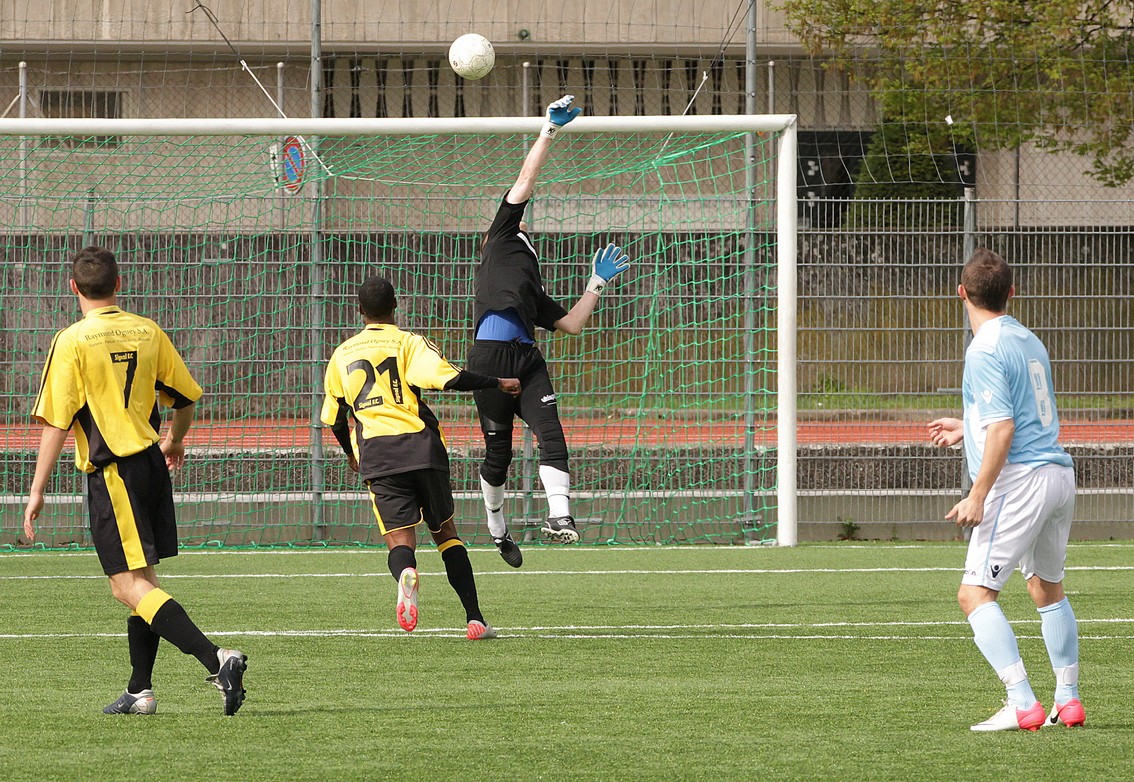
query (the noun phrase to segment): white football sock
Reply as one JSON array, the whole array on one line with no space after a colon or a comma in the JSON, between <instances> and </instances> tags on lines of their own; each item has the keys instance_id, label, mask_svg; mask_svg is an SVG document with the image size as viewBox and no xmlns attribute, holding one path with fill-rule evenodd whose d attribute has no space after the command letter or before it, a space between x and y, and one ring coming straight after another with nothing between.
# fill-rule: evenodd
<instances>
[{"instance_id":1,"label":"white football sock","mask_svg":"<svg viewBox=\"0 0 1134 782\"><path fill-rule=\"evenodd\" d=\"M1009 700L1017 709L1030 709L1037 701L1031 687L1022 663L1016 638L998 603L993 601L979 606L969 614L968 619L974 633L974 641L1006 687Z\"/></svg>"},{"instance_id":2,"label":"white football sock","mask_svg":"<svg viewBox=\"0 0 1134 782\"><path fill-rule=\"evenodd\" d=\"M490 533L495 538L502 538L507 532L507 526L502 510L505 491L503 486L492 486L482 476L480 480L482 495L486 511L487 523Z\"/></svg>"},{"instance_id":3,"label":"white football sock","mask_svg":"<svg viewBox=\"0 0 1134 782\"><path fill-rule=\"evenodd\" d=\"M1068 600L1065 598L1059 602L1038 609L1041 617L1041 630L1057 680L1055 699L1057 703L1064 703L1073 698L1078 698L1078 647L1077 620Z\"/></svg>"},{"instance_id":4,"label":"white football sock","mask_svg":"<svg viewBox=\"0 0 1134 782\"><path fill-rule=\"evenodd\" d=\"M545 491L549 508L549 517L570 516L569 504L569 495L570 477L569 473L548 465L540 465L539 470L540 479Z\"/></svg>"}]
</instances>

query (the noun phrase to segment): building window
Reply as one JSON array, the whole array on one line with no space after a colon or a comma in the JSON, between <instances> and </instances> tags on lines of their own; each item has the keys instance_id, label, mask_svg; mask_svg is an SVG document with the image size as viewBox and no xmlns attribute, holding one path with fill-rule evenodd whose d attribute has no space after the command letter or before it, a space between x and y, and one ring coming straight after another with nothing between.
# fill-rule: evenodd
<instances>
[{"instance_id":1,"label":"building window","mask_svg":"<svg viewBox=\"0 0 1134 782\"><path fill-rule=\"evenodd\" d=\"M117 91L72 90L40 90L40 108L44 117L73 119L84 118L118 118L122 116L123 93ZM47 137L43 138L43 146L54 148L71 149L83 148L90 149L115 149L121 144L121 138L117 136L93 135L85 136Z\"/></svg>"}]
</instances>

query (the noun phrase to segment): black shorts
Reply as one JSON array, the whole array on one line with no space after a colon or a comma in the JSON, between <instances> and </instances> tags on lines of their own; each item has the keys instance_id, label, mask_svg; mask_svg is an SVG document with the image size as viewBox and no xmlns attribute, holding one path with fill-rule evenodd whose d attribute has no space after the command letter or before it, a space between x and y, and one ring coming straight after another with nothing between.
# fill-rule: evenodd
<instances>
[{"instance_id":1,"label":"black shorts","mask_svg":"<svg viewBox=\"0 0 1134 782\"><path fill-rule=\"evenodd\" d=\"M88 475L88 500L91 535L104 572L109 575L156 565L162 559L177 556L177 538L172 487L169 472L159 446L155 444L142 452L122 458Z\"/></svg>"},{"instance_id":2,"label":"black shorts","mask_svg":"<svg viewBox=\"0 0 1134 782\"><path fill-rule=\"evenodd\" d=\"M454 504L449 470L422 469L370 479L367 484L371 493L372 507L380 532L384 535L394 530L414 527L424 521L430 532L438 532L443 524L454 517Z\"/></svg>"},{"instance_id":3,"label":"black shorts","mask_svg":"<svg viewBox=\"0 0 1134 782\"><path fill-rule=\"evenodd\" d=\"M511 444L515 417L519 416L532 429L540 447L540 462L568 472L568 452L555 394L544 357L537 346L505 342L477 340L467 356L467 368L478 373L496 377L518 377L523 387L518 398L494 388L474 391L473 395L478 409L482 431L487 438L490 433Z\"/></svg>"}]
</instances>

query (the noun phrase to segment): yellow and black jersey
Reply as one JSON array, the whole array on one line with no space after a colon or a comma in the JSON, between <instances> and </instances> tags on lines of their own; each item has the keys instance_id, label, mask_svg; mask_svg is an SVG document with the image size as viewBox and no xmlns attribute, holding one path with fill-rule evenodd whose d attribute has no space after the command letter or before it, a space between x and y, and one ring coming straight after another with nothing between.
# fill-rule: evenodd
<instances>
[{"instance_id":1,"label":"yellow and black jersey","mask_svg":"<svg viewBox=\"0 0 1134 782\"><path fill-rule=\"evenodd\" d=\"M160 416L157 404L180 409L198 400L203 393L165 333L152 321L111 306L89 311L82 320L57 333L52 341L32 415L43 423L65 430L75 426L76 466L87 474L120 458L139 453L159 441Z\"/></svg>"},{"instance_id":2,"label":"yellow and black jersey","mask_svg":"<svg viewBox=\"0 0 1134 782\"><path fill-rule=\"evenodd\" d=\"M325 376L325 398L320 419L329 426L342 428L349 410L356 420L354 439L361 477L365 480L420 469L448 469L448 456L438 420L421 398L419 390L451 388L461 372L444 358L435 344L422 336L401 330L394 324L369 324L363 331L341 344L331 357Z\"/></svg>"}]
</instances>

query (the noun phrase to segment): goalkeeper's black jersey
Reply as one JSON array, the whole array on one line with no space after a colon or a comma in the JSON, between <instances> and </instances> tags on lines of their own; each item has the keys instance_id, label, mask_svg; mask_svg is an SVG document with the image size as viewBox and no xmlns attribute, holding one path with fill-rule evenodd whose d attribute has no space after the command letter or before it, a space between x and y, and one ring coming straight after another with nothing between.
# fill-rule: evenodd
<instances>
[{"instance_id":1,"label":"goalkeeper's black jersey","mask_svg":"<svg viewBox=\"0 0 1134 782\"><path fill-rule=\"evenodd\" d=\"M528 335L534 339L535 325L554 332L556 321L567 315L567 311L547 295L540 273L537 254L527 234L519 229L528 202L513 205L504 198L488 231L475 281L474 329L486 313L513 308L520 315Z\"/></svg>"}]
</instances>

